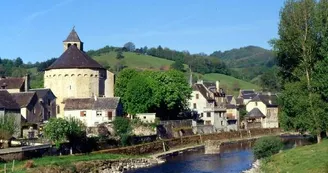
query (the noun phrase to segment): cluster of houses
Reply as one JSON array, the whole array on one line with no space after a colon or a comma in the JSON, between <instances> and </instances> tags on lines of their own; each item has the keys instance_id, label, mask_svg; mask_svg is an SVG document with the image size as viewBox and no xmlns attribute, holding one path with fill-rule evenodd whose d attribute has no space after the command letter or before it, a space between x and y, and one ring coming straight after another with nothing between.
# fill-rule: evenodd
<instances>
[{"instance_id":1,"label":"cluster of houses","mask_svg":"<svg viewBox=\"0 0 328 173\"><path fill-rule=\"evenodd\" d=\"M278 116L278 110L277 95L275 94L261 92L257 92L253 90L241 90L237 98L232 95L226 95L220 85L219 81L211 83L200 80L191 86L193 90L191 99L189 101L189 109L195 112L199 115L194 126L211 126L216 131L227 131L243 129L260 128L275 128L279 127ZM246 115L241 115L243 108L245 111Z\"/></svg>"},{"instance_id":2,"label":"cluster of houses","mask_svg":"<svg viewBox=\"0 0 328 173\"><path fill-rule=\"evenodd\" d=\"M123 107L119 97L114 97L114 74L106 69L86 54L83 50L83 43L80 39L74 28L73 28L66 40L63 41L64 49L64 53L51 65L45 70L44 77L44 88L36 89L30 89L29 74L22 78L0 77L0 116L6 114L16 117L18 124L35 124L37 128L42 127L51 117L72 117L80 119L88 127L95 127L100 124L112 122L116 116L121 116L123 113ZM189 102L189 108L197 113L198 117L195 122L195 126L210 126L216 131L226 131L237 130L241 128L271 128L278 127L278 114L277 95L268 93L258 93L253 90L241 90L237 98L231 95L226 95L218 82L211 83L199 81L196 83L192 84L192 96ZM149 113L136 115L143 121L151 122L155 122L155 114ZM246 109L247 113L243 119L241 118L240 109ZM26 136L23 128L17 136Z\"/></svg>"}]
</instances>

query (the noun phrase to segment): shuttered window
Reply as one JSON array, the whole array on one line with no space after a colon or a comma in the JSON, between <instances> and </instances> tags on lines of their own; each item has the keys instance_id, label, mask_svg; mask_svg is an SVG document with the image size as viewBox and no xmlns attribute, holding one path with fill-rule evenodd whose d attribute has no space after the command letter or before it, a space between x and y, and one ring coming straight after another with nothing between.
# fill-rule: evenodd
<instances>
[{"instance_id":1,"label":"shuttered window","mask_svg":"<svg viewBox=\"0 0 328 173\"><path fill-rule=\"evenodd\" d=\"M112 120L113 113L111 112L113 111L108 111L108 120Z\"/></svg>"},{"instance_id":2,"label":"shuttered window","mask_svg":"<svg viewBox=\"0 0 328 173\"><path fill-rule=\"evenodd\" d=\"M80 114L81 117L85 117L86 115L86 111L81 111Z\"/></svg>"}]
</instances>

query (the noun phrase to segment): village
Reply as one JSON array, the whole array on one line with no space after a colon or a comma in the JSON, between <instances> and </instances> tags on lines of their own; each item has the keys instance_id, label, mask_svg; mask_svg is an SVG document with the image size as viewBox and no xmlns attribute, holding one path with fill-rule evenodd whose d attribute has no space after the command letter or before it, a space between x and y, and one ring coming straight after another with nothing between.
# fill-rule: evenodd
<instances>
[{"instance_id":1,"label":"village","mask_svg":"<svg viewBox=\"0 0 328 173\"><path fill-rule=\"evenodd\" d=\"M192 89L191 97L186 101L189 105L182 114L189 114L186 116L172 120L161 120L152 112L142 112L134 114L124 114L124 107L120 97L114 97L115 75L106 69L86 54L83 49L83 44L74 28L63 42L64 53L52 64L47 68L44 74L44 88L30 89L30 78L28 74L24 77L18 78L3 75L0 79L0 115L3 116L7 114L14 117L19 125L19 130L9 139L32 139L43 137L43 128L51 118L74 118L80 120L88 129L87 131L89 136L98 135L96 129L100 126L105 126L113 135L112 122L118 117L122 117L130 119L137 119L144 123L158 123L155 125L175 124L173 128L177 132L171 132L170 137L179 137L194 134L207 134L234 131L257 128L279 128L277 95L275 93L255 91L254 89L244 90L240 90L239 96L227 95L220 85L220 78L215 82L210 82L199 80L194 83L190 75L189 84ZM141 132L134 134L139 136L156 135L164 136L155 131L146 133L141 128ZM2 140L2 148L6 148L4 144L6 140ZM167 133L173 129L168 129L165 125Z\"/></svg>"}]
</instances>

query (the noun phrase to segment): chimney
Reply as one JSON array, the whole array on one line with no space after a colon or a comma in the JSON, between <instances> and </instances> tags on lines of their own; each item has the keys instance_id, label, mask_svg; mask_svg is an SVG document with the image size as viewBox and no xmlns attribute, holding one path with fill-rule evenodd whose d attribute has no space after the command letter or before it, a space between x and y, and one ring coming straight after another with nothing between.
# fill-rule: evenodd
<instances>
[{"instance_id":1,"label":"chimney","mask_svg":"<svg viewBox=\"0 0 328 173\"><path fill-rule=\"evenodd\" d=\"M216 81L216 90L219 94L220 91L220 88L219 81Z\"/></svg>"},{"instance_id":2,"label":"chimney","mask_svg":"<svg viewBox=\"0 0 328 173\"><path fill-rule=\"evenodd\" d=\"M29 74L26 74L24 78L25 78L25 80L24 85L25 83L24 88L25 92L29 92L28 91L30 88L30 78Z\"/></svg>"}]
</instances>

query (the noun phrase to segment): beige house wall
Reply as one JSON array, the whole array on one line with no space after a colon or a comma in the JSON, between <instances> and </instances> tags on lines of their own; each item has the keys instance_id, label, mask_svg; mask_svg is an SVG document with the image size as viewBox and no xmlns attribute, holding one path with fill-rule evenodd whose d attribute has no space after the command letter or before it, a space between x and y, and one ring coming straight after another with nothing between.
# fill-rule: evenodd
<instances>
[{"instance_id":1,"label":"beige house wall","mask_svg":"<svg viewBox=\"0 0 328 173\"><path fill-rule=\"evenodd\" d=\"M66 118L72 117L80 120L88 127L95 127L99 124L104 123L109 123L113 121L115 119L116 115L116 110L65 110L64 117L68 117ZM112 111L112 119L109 119L108 116L108 111ZM81 111L86 111L86 116L81 116ZM97 112L101 112L101 115L97 115Z\"/></svg>"},{"instance_id":2,"label":"beige house wall","mask_svg":"<svg viewBox=\"0 0 328 173\"><path fill-rule=\"evenodd\" d=\"M253 109L256 108L257 108L265 115L267 115L267 109L266 105L262 102L260 101L256 102L254 101L250 101L252 102L248 102L246 106L246 111L249 112Z\"/></svg>"},{"instance_id":3,"label":"beige house wall","mask_svg":"<svg viewBox=\"0 0 328 173\"><path fill-rule=\"evenodd\" d=\"M10 93L19 93L20 91L20 89L5 89Z\"/></svg>"},{"instance_id":4,"label":"beige house wall","mask_svg":"<svg viewBox=\"0 0 328 173\"><path fill-rule=\"evenodd\" d=\"M154 123L156 118L156 114L154 113L139 113L141 114L136 114L135 117L139 119L143 122L148 123Z\"/></svg>"},{"instance_id":5,"label":"beige house wall","mask_svg":"<svg viewBox=\"0 0 328 173\"><path fill-rule=\"evenodd\" d=\"M263 122L263 128L277 128L279 127L278 116L278 108L267 108L267 113L266 117Z\"/></svg>"}]
</instances>

